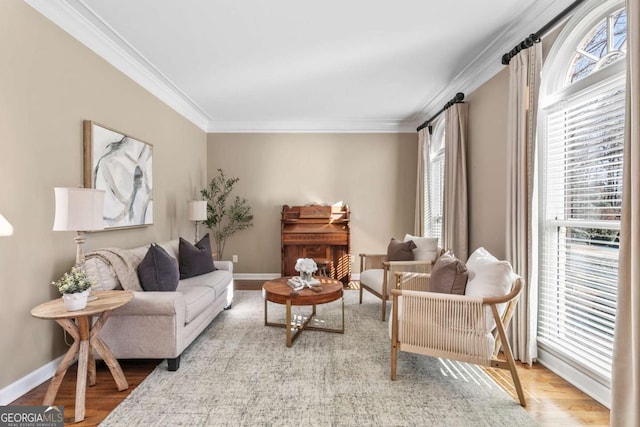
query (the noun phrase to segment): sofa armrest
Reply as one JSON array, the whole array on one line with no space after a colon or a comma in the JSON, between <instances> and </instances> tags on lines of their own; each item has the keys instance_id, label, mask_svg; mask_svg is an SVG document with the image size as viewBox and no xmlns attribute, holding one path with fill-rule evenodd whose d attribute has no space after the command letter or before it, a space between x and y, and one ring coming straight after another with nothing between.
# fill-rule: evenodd
<instances>
[{"instance_id":1,"label":"sofa armrest","mask_svg":"<svg viewBox=\"0 0 640 427\"><path fill-rule=\"evenodd\" d=\"M158 315L175 316L184 318L185 302L182 292L163 292L157 291L141 292L135 291L133 299L127 304L117 309L113 313L114 316L138 315Z\"/></svg>"},{"instance_id":2,"label":"sofa armrest","mask_svg":"<svg viewBox=\"0 0 640 427\"><path fill-rule=\"evenodd\" d=\"M429 261L383 261L383 269L389 273L393 273L401 271L406 272L410 272L431 273L432 268L435 262ZM389 277L389 281L394 281L393 277Z\"/></svg>"},{"instance_id":3,"label":"sofa armrest","mask_svg":"<svg viewBox=\"0 0 640 427\"><path fill-rule=\"evenodd\" d=\"M233 273L233 262L229 261L219 261L215 260L214 263L215 268L219 270L226 270L232 273Z\"/></svg>"},{"instance_id":4,"label":"sofa armrest","mask_svg":"<svg viewBox=\"0 0 640 427\"><path fill-rule=\"evenodd\" d=\"M387 254L373 254L359 253L360 261L360 272L371 269L378 269L383 268L383 262L386 261Z\"/></svg>"}]
</instances>

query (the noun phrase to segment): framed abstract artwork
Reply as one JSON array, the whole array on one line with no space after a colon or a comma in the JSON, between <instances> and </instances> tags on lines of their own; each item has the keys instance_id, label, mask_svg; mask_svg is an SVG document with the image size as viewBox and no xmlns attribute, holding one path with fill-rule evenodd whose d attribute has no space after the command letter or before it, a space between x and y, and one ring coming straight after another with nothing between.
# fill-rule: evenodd
<instances>
[{"instance_id":1,"label":"framed abstract artwork","mask_svg":"<svg viewBox=\"0 0 640 427\"><path fill-rule=\"evenodd\" d=\"M139 227L153 224L153 175L152 171L153 157L153 147L149 144L100 125L86 119L83 123L84 143L84 187L105 190L104 211L103 216L105 229L112 229L128 227Z\"/></svg>"}]
</instances>

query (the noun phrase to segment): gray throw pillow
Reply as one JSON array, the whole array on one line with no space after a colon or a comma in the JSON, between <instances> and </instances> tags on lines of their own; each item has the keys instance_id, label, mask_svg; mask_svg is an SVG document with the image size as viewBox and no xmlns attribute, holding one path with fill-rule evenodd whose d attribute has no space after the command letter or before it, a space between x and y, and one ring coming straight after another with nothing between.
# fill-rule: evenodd
<instances>
[{"instance_id":1,"label":"gray throw pillow","mask_svg":"<svg viewBox=\"0 0 640 427\"><path fill-rule=\"evenodd\" d=\"M466 265L450 253L446 253L438 258L431 272L430 287L430 291L440 293L464 295L468 277L468 273Z\"/></svg>"},{"instance_id":2,"label":"gray throw pillow","mask_svg":"<svg viewBox=\"0 0 640 427\"><path fill-rule=\"evenodd\" d=\"M139 280L144 291L175 291L178 285L179 277L178 262L161 247L153 243L149 248L146 255L140 263L137 269Z\"/></svg>"},{"instance_id":3,"label":"gray throw pillow","mask_svg":"<svg viewBox=\"0 0 640 427\"><path fill-rule=\"evenodd\" d=\"M211 248L209 234L206 234L195 246L188 241L182 238L179 239L179 249L178 253L179 263L180 279L185 279L207 273L215 270L211 252Z\"/></svg>"},{"instance_id":4,"label":"gray throw pillow","mask_svg":"<svg viewBox=\"0 0 640 427\"><path fill-rule=\"evenodd\" d=\"M387 261L413 261L414 257L413 250L416 246L414 242L410 240L405 242L399 241L394 238L392 238L388 246L387 255Z\"/></svg>"}]
</instances>

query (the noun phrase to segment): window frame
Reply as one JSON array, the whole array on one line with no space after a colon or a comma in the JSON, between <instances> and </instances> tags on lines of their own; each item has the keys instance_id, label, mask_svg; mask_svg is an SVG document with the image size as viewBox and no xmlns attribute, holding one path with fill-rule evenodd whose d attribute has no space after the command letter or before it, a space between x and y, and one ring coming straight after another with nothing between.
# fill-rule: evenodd
<instances>
[{"instance_id":1,"label":"window frame","mask_svg":"<svg viewBox=\"0 0 640 427\"><path fill-rule=\"evenodd\" d=\"M548 224L546 216L547 202L544 192L547 187L544 159L547 140L547 122L549 109L565 101L573 102L581 96L589 96L586 91L601 89L611 84L615 78L625 71L626 61L620 60L596 70L583 78L571 83L568 77L576 50L586 35L606 17L625 7L624 0L609 0L604 2L589 0L578 9L567 23L554 42L547 56L542 72L538 124L539 143L538 148L538 185L540 189L539 206L539 231L538 238L539 246L535 249L541 258L545 255L543 245ZM569 359L569 355L557 350L551 350L538 343L538 361L606 406L610 407L611 392L609 380ZM541 281L543 272L539 270L538 274ZM585 220L583 225L589 223Z\"/></svg>"}]
</instances>

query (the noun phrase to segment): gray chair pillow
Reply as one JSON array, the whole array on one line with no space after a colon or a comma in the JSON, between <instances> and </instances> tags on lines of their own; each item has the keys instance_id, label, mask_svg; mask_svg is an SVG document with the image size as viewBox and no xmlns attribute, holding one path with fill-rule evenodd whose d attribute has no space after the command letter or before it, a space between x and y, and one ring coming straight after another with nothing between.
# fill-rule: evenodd
<instances>
[{"instance_id":1,"label":"gray chair pillow","mask_svg":"<svg viewBox=\"0 0 640 427\"><path fill-rule=\"evenodd\" d=\"M430 287L429 291L441 293L464 295L468 277L468 273L466 265L450 253L446 253L438 258L431 272Z\"/></svg>"},{"instance_id":2,"label":"gray chair pillow","mask_svg":"<svg viewBox=\"0 0 640 427\"><path fill-rule=\"evenodd\" d=\"M414 261L413 249L417 247L413 241L407 241L405 242L399 241L394 238L392 238L388 246L387 255L387 261Z\"/></svg>"},{"instance_id":3,"label":"gray chair pillow","mask_svg":"<svg viewBox=\"0 0 640 427\"><path fill-rule=\"evenodd\" d=\"M168 254L166 250L156 244L152 244L149 248L146 255L140 263L137 269L139 280L144 291L175 291L178 285L179 277L179 270L177 260Z\"/></svg>"}]
</instances>

